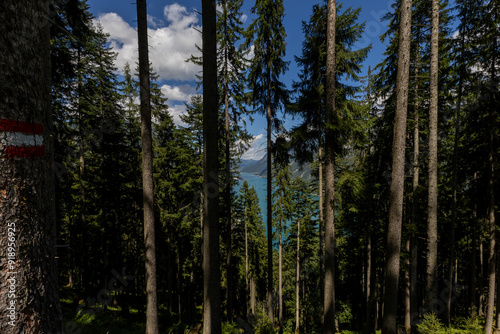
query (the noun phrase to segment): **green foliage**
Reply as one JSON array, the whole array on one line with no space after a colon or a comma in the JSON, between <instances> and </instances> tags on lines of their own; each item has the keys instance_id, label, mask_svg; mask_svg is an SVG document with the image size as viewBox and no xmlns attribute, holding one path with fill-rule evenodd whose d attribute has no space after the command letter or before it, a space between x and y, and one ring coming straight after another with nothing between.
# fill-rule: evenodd
<instances>
[{"instance_id":1,"label":"green foliage","mask_svg":"<svg viewBox=\"0 0 500 334\"><path fill-rule=\"evenodd\" d=\"M425 314L422 320L417 326L418 331L422 334L436 334L445 333L445 328L444 326L437 316L433 313L429 313Z\"/></svg>"}]
</instances>

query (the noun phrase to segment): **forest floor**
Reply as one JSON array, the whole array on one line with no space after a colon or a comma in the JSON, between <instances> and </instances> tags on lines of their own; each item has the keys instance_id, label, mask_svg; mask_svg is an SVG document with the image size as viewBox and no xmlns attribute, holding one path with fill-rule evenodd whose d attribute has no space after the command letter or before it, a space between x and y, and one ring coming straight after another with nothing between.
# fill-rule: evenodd
<instances>
[{"instance_id":1,"label":"forest floor","mask_svg":"<svg viewBox=\"0 0 500 334\"><path fill-rule=\"evenodd\" d=\"M75 300L73 289L63 288L60 292L61 298L60 298L63 317L64 333L69 334L145 334L144 310L140 310L130 307L129 312L125 312L118 306L109 305L96 304L90 307L84 306L83 300ZM470 319L460 318L450 327L445 327L436 319L427 321L426 326L421 329L420 333L425 334L429 333L440 334L483 334L482 322L472 321ZM173 321L167 310L160 305L159 310L159 321L160 333L177 334L191 334L202 333L201 324L191 325L182 324L182 323L171 325ZM223 323L223 334L240 334L244 333L244 329L238 328L238 324L233 324ZM361 334L362 332L345 330L341 330L339 334ZM269 332L256 329L255 333L263 334ZM89 304L96 303L95 299L86 299ZM401 333L405 332L401 327ZM380 334L379 330L376 334Z\"/></svg>"}]
</instances>

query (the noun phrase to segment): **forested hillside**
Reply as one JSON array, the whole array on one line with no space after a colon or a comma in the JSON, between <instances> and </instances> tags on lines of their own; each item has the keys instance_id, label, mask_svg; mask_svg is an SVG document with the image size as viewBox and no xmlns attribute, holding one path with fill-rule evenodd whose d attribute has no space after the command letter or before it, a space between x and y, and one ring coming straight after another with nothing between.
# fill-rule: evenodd
<instances>
[{"instance_id":1,"label":"forested hillside","mask_svg":"<svg viewBox=\"0 0 500 334\"><path fill-rule=\"evenodd\" d=\"M198 7L201 26L187 26L200 32L199 52L182 61L198 66L197 89L181 107L169 105L162 74L166 69L147 56L161 45L150 29L157 25L146 0L137 0L137 59L118 68L119 53L124 51L96 18L86 0L6 1L0 12L0 328L2 333L349 333L493 333L500 330L500 262L497 223L500 190L498 157L500 152L500 1L396 0L380 23L384 33L364 44L369 26L359 18L363 9L336 0L311 1L311 16L301 23L300 53L292 56L298 70L292 83L284 79L292 66L287 59L287 30L283 22L291 3L281 0L254 0L246 13L243 0L202 0ZM266 193L260 193L240 175L250 173L266 179ZM371 49L382 42L386 49L377 66L367 66ZM261 137L258 158L246 156ZM250 131L253 121L262 125L260 137ZM267 201L264 211L258 201Z\"/></svg>"}]
</instances>

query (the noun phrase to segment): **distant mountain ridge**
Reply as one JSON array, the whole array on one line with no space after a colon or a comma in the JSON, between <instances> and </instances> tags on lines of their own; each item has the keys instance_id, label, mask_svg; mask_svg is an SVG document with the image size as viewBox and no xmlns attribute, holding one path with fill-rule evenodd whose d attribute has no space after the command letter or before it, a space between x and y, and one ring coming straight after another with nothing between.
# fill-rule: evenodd
<instances>
[{"instance_id":1,"label":"distant mountain ridge","mask_svg":"<svg viewBox=\"0 0 500 334\"><path fill-rule=\"evenodd\" d=\"M259 160L248 160L242 159L239 166L241 172L255 174L266 178L267 172L267 155L266 155ZM300 168L299 164L295 161L292 161L291 167L293 176L298 176L306 180L310 180L312 177L311 173L312 171L309 165L307 164Z\"/></svg>"}]
</instances>

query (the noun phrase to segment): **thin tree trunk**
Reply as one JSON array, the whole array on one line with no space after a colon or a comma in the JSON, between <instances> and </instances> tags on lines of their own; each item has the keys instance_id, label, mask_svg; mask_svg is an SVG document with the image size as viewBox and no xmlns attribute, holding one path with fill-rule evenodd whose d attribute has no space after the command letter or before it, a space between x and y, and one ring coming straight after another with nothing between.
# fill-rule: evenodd
<instances>
[{"instance_id":1,"label":"thin tree trunk","mask_svg":"<svg viewBox=\"0 0 500 334\"><path fill-rule=\"evenodd\" d=\"M374 327L373 312L374 307L373 306L374 299L373 296L374 295L373 291L372 284L374 272L372 265L373 261L372 240L371 226L369 226L368 234L367 257L366 280L366 318L365 333L374 333L375 331Z\"/></svg>"},{"instance_id":2,"label":"thin tree trunk","mask_svg":"<svg viewBox=\"0 0 500 334\"><path fill-rule=\"evenodd\" d=\"M256 300L256 290L254 274L252 273L250 277L250 302L251 316L253 322L253 317L255 316Z\"/></svg>"},{"instance_id":3,"label":"thin tree trunk","mask_svg":"<svg viewBox=\"0 0 500 334\"><path fill-rule=\"evenodd\" d=\"M476 225L478 224L477 219L477 196L474 196L473 214L472 237L472 251L471 274L471 282L470 286L471 292L471 318L474 319L478 314L477 299L476 292L477 258L477 245L478 235ZM477 172L474 172L474 190L476 190Z\"/></svg>"},{"instance_id":4,"label":"thin tree trunk","mask_svg":"<svg viewBox=\"0 0 500 334\"><path fill-rule=\"evenodd\" d=\"M300 323L300 302L299 297L300 283L300 219L298 219L297 236L297 245L296 252L297 250L296 259L296 280L295 285L296 291L296 295L295 308L296 306L295 319L296 323L295 328L295 333L297 334L299 333Z\"/></svg>"},{"instance_id":5,"label":"thin tree trunk","mask_svg":"<svg viewBox=\"0 0 500 334\"><path fill-rule=\"evenodd\" d=\"M271 87L269 83L267 90L267 104L266 108L267 114L267 225L268 259L268 266L267 270L268 280L268 318L274 326L273 305L273 278L272 233L272 150L272 121L271 98ZM268 69L268 78L270 78L270 74Z\"/></svg>"},{"instance_id":6,"label":"thin tree trunk","mask_svg":"<svg viewBox=\"0 0 500 334\"><path fill-rule=\"evenodd\" d=\"M58 278L54 243L56 234L54 201L53 134L50 95L50 39L49 0L25 1L6 0L2 2L0 13L0 98L0 244L2 255L0 270L0 333L10 334L62 333L62 317L59 301ZM19 138L23 133L27 137L25 142L20 142Z\"/></svg>"},{"instance_id":7,"label":"thin tree trunk","mask_svg":"<svg viewBox=\"0 0 500 334\"><path fill-rule=\"evenodd\" d=\"M318 230L319 238L319 248L320 270L320 300L324 300L324 215L323 211L324 207L323 184L323 158L322 147L323 143L322 140L322 136L320 133L318 141L319 142L318 153L318 177L319 189L318 194L319 216L319 232ZM322 324L324 321L324 313L323 304L321 304L321 316Z\"/></svg>"},{"instance_id":8,"label":"thin tree trunk","mask_svg":"<svg viewBox=\"0 0 500 334\"><path fill-rule=\"evenodd\" d=\"M278 270L279 280L279 292L278 290L279 298L279 333L282 334L283 332L283 289L282 284L283 286L282 273L282 251L283 247L282 240L282 230L280 227L279 234L279 266Z\"/></svg>"},{"instance_id":9,"label":"thin tree trunk","mask_svg":"<svg viewBox=\"0 0 500 334\"><path fill-rule=\"evenodd\" d=\"M143 192L144 231L145 255L147 307L146 314L146 334L158 334L157 288L156 267L155 234L154 205L154 198L152 160L153 156L152 151L151 117L150 96L150 78L148 48L146 0L137 0L137 7L138 32L139 50L139 68L140 84L141 118L142 163Z\"/></svg>"},{"instance_id":10,"label":"thin tree trunk","mask_svg":"<svg viewBox=\"0 0 500 334\"><path fill-rule=\"evenodd\" d=\"M336 0L328 0L327 9L327 45L326 68L326 122L327 126L325 136L325 210L325 255L324 298L323 315L324 319L323 328L323 334L334 334L336 329L335 318L335 237L334 214L334 174L335 152L334 153L335 135L332 129L329 125L333 125L335 120L335 97L336 65L335 43L336 43Z\"/></svg>"},{"instance_id":11,"label":"thin tree trunk","mask_svg":"<svg viewBox=\"0 0 500 334\"><path fill-rule=\"evenodd\" d=\"M203 21L202 26L203 33L202 37L203 49L203 133L204 183L203 236L203 267L204 285L203 294L204 298L203 305L203 334L221 334L221 302L220 279L219 242L219 193L218 170L218 97L217 71L216 34L216 0L202 0Z\"/></svg>"},{"instance_id":12,"label":"thin tree trunk","mask_svg":"<svg viewBox=\"0 0 500 334\"><path fill-rule=\"evenodd\" d=\"M390 190L390 197L389 220L386 251L386 271L384 305L382 334L396 334L397 330L396 326L397 300L399 278L402 220L403 199L404 191L406 123L407 117L409 72L410 58L411 22L412 6L412 0L402 0L401 5L401 19L399 35L398 66L397 72L396 95L396 113L394 123L394 131L392 155L393 159L392 166L392 174Z\"/></svg>"},{"instance_id":13,"label":"thin tree trunk","mask_svg":"<svg viewBox=\"0 0 500 334\"><path fill-rule=\"evenodd\" d=\"M482 238L483 237L479 236L479 265L481 273L480 272L478 286L479 284L479 305L478 314L480 317L484 316L485 308L485 286L484 279L485 273L484 252L484 247L483 243Z\"/></svg>"},{"instance_id":14,"label":"thin tree trunk","mask_svg":"<svg viewBox=\"0 0 500 334\"><path fill-rule=\"evenodd\" d=\"M246 297L245 304L245 309L248 310L248 309L249 301L249 292L250 294L249 287L249 268L248 247L248 239L247 208L245 204L245 210L244 208L245 216L244 215L245 223L245 282L246 286L245 291L245 299ZM246 314L248 320L248 311L247 310Z\"/></svg>"},{"instance_id":15,"label":"thin tree trunk","mask_svg":"<svg viewBox=\"0 0 500 334\"><path fill-rule=\"evenodd\" d=\"M224 55L224 69L226 76L224 79L224 91L225 125L225 150L226 164L225 189L226 211L226 238L227 256L226 260L227 270L227 317L229 321L232 321L233 315L233 278L234 276L232 272L232 245L231 206L231 168L230 145L229 111L229 97L227 77L228 69L228 60L227 49Z\"/></svg>"},{"instance_id":16,"label":"thin tree trunk","mask_svg":"<svg viewBox=\"0 0 500 334\"><path fill-rule=\"evenodd\" d=\"M458 164L458 153L460 133L460 126L462 91L464 75L462 68L464 66L460 65L457 106L456 115L455 134L453 154L452 199L452 216L450 228L450 251L448 273L448 280L452 286L452 284L454 269L453 265L455 261L455 229L457 214L457 210ZM447 293L446 300L445 319L448 325L451 323L451 299L453 290L451 286ZM460 64L463 63L463 38L461 38L461 49Z\"/></svg>"},{"instance_id":17,"label":"thin tree trunk","mask_svg":"<svg viewBox=\"0 0 500 334\"><path fill-rule=\"evenodd\" d=\"M497 107L493 98L491 100L489 115L489 143L488 166L488 202L489 224L490 242L488 264L488 289L487 310L485 328L485 334L490 334L492 331L494 307L495 305L495 298L496 252L495 254L496 246L496 233L495 210L494 194L495 186L495 155L496 151L495 140L495 119ZM496 67L495 53L493 56L491 74L491 83L495 83L495 65ZM493 43L493 50L496 50L496 38Z\"/></svg>"}]
</instances>

